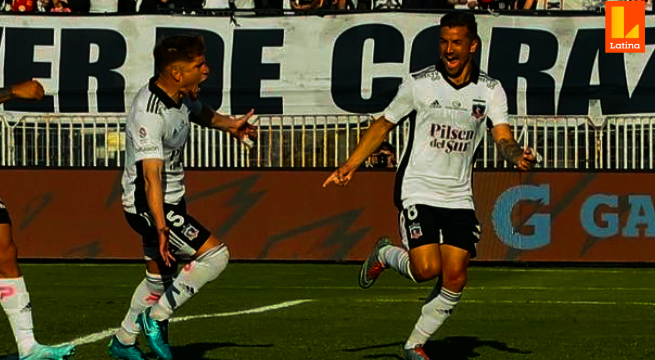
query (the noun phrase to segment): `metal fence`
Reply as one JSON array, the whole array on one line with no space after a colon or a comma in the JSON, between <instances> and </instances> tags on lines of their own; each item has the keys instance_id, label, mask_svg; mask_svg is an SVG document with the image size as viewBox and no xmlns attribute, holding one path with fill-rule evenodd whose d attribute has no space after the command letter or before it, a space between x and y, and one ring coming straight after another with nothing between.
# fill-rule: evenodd
<instances>
[{"instance_id":1,"label":"metal fence","mask_svg":"<svg viewBox=\"0 0 655 360\"><path fill-rule=\"evenodd\" d=\"M370 124L371 118L367 115L304 115L300 116L259 116L258 140L251 150L225 133L193 125L184 155L184 166L192 168L255 167L304 168L336 167L349 156ZM653 128L655 117L638 117L626 116L606 117L595 123L587 116L511 116L510 121L519 144L533 147L544 158L541 166L545 168L581 169L653 169ZM125 114L77 114L0 116L0 166L93 167L120 167L124 162L124 134ZM500 156L490 133L485 132L474 167L491 169L511 167ZM388 140L395 148L399 159L410 129L406 121L391 132Z\"/></svg>"}]
</instances>

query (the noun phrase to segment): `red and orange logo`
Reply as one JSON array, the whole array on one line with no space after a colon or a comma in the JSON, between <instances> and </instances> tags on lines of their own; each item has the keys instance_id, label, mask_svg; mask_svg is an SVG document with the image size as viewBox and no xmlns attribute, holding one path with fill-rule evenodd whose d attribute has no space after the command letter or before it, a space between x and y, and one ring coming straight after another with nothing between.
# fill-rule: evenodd
<instances>
[{"instance_id":1,"label":"red and orange logo","mask_svg":"<svg viewBox=\"0 0 655 360\"><path fill-rule=\"evenodd\" d=\"M645 1L605 1L605 49L606 53L645 53Z\"/></svg>"}]
</instances>

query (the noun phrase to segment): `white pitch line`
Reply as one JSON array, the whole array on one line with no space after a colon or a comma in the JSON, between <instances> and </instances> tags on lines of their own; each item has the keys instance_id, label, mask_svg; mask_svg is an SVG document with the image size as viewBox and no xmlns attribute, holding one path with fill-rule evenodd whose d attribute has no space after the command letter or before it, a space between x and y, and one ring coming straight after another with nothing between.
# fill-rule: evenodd
<instances>
[{"instance_id":1,"label":"white pitch line","mask_svg":"<svg viewBox=\"0 0 655 360\"><path fill-rule=\"evenodd\" d=\"M625 302L603 301L568 301L564 300L560 301L554 300L461 300L460 303L491 304L510 304L514 305L527 304L567 305L624 305L647 306L655 306L655 303L649 302ZM405 299L383 298L379 298L377 299L355 299L354 302L377 302L386 303L419 302L421 303L425 301L424 299Z\"/></svg>"},{"instance_id":2,"label":"white pitch line","mask_svg":"<svg viewBox=\"0 0 655 360\"><path fill-rule=\"evenodd\" d=\"M313 299L301 299L299 300L289 301L271 305L245 310L222 313L197 315L173 318L170 322L182 322L191 320L202 319L226 317L244 315L261 313L281 309L290 307L313 301ZM118 328L112 328L82 337L69 342L77 346L91 343L108 338L114 335Z\"/></svg>"}]
</instances>

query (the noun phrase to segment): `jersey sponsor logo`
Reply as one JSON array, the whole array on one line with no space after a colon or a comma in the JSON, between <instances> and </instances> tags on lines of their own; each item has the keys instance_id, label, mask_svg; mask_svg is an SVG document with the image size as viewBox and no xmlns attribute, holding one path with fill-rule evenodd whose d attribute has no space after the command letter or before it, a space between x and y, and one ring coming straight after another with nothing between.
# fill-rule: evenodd
<instances>
[{"instance_id":1,"label":"jersey sponsor logo","mask_svg":"<svg viewBox=\"0 0 655 360\"><path fill-rule=\"evenodd\" d=\"M482 100L473 100L472 110L472 114L471 114L475 119L479 121L483 120L486 116L486 101Z\"/></svg>"},{"instance_id":2,"label":"jersey sponsor logo","mask_svg":"<svg viewBox=\"0 0 655 360\"><path fill-rule=\"evenodd\" d=\"M433 138L430 142L430 146L437 149L443 149L444 153L449 154L453 152L465 152L469 150L469 145L475 136L475 132L472 130L465 130L449 125L431 124L430 135Z\"/></svg>"},{"instance_id":3,"label":"jersey sponsor logo","mask_svg":"<svg viewBox=\"0 0 655 360\"><path fill-rule=\"evenodd\" d=\"M416 223L411 225L410 224L409 229L410 235L412 239L418 239L423 235L421 227L419 223Z\"/></svg>"},{"instance_id":4,"label":"jersey sponsor logo","mask_svg":"<svg viewBox=\"0 0 655 360\"><path fill-rule=\"evenodd\" d=\"M183 231L183 235L189 239L191 241L197 238L199 234L199 230L190 224L188 224L184 227Z\"/></svg>"}]
</instances>

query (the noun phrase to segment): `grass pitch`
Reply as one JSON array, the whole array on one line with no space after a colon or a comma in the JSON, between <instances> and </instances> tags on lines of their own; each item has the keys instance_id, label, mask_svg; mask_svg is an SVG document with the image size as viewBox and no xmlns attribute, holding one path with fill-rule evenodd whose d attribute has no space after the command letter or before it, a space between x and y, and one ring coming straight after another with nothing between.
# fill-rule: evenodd
<instances>
[{"instance_id":1,"label":"grass pitch","mask_svg":"<svg viewBox=\"0 0 655 360\"><path fill-rule=\"evenodd\" d=\"M198 295L175 314L179 321L171 324L171 341L175 358L181 360L307 360L400 359L400 348L412 329L424 300L434 283L415 285L391 271L385 272L371 289L363 290L357 286L358 265L330 264L232 263L216 281L203 288ZM571 359L626 360L655 359L655 269L609 268L512 268L472 267L469 274L469 286L451 318L425 347L434 360L482 359L487 360L560 360ZM140 265L23 264L23 269L32 301L36 336L40 342L51 344L76 340L82 342L74 359L85 360L109 359L105 350L109 339L105 331L118 327L128 307L134 287L143 279L144 267ZM16 359L14 340L5 316L0 316L0 360Z\"/></svg>"}]
</instances>

